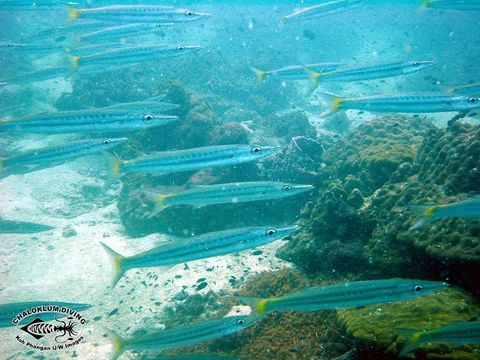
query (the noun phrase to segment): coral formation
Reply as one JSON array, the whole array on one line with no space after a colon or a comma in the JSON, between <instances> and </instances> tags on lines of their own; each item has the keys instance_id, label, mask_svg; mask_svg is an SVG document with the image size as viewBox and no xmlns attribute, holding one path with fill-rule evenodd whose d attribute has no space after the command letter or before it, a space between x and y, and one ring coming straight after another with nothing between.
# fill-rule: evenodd
<instances>
[{"instance_id":1,"label":"coral formation","mask_svg":"<svg viewBox=\"0 0 480 360\"><path fill-rule=\"evenodd\" d=\"M363 248L375 226L375 218L366 217L361 210L371 195L384 184L400 165L413 162L415 151L432 126L428 120L420 118L406 118L399 116L388 116L363 124L329 149L320 158L325 164L322 176L323 181L318 187L319 195L313 206L304 209L304 231L296 237L295 241L282 250L281 257L291 260L310 272L354 269L359 267L368 268L368 261L363 255Z\"/></svg>"},{"instance_id":2,"label":"coral formation","mask_svg":"<svg viewBox=\"0 0 480 360\"><path fill-rule=\"evenodd\" d=\"M395 331L395 329L430 330L441 327L453 322L478 318L480 314L480 309L477 302L472 296L461 290L454 288L448 288L443 291L409 301L380 305L370 306L360 309L339 310L337 314L338 319L347 334L355 339L358 347L366 348L375 347L384 352L386 357L393 357L400 351L406 340ZM417 351L419 354L428 352L428 358L442 358L446 359L473 358L478 354L479 348L468 346L454 348L445 344L432 344Z\"/></svg>"}]
</instances>

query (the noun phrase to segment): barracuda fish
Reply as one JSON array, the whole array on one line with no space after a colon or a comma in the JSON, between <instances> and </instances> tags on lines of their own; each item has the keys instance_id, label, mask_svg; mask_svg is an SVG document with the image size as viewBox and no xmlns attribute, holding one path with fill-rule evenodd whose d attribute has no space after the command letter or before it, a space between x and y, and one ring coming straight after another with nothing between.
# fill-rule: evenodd
<instances>
[{"instance_id":1,"label":"barracuda fish","mask_svg":"<svg viewBox=\"0 0 480 360\"><path fill-rule=\"evenodd\" d=\"M454 93L470 95L480 95L480 82L476 83L465 85L451 87L446 91L449 93Z\"/></svg>"},{"instance_id":2,"label":"barracuda fish","mask_svg":"<svg viewBox=\"0 0 480 360\"><path fill-rule=\"evenodd\" d=\"M143 130L167 124L173 121L177 120L177 116L159 115L148 114L125 111L114 111L83 110L79 111L67 111L34 115L17 119L6 120L0 121L0 132L19 132L56 134L69 133L117 132Z\"/></svg>"},{"instance_id":3,"label":"barracuda fish","mask_svg":"<svg viewBox=\"0 0 480 360\"><path fill-rule=\"evenodd\" d=\"M281 25L291 22L299 22L306 21L317 18L348 10L356 7L360 4L360 0L334 0L317 5L301 9L283 17Z\"/></svg>"},{"instance_id":4,"label":"barracuda fish","mask_svg":"<svg viewBox=\"0 0 480 360\"><path fill-rule=\"evenodd\" d=\"M322 117L326 117L338 111L351 109L378 112L403 113L424 113L447 112L467 112L475 109L480 108L480 98L454 94L422 92L417 93L407 93L392 95L378 95L354 98L342 98L329 94L319 94L330 104L330 108L319 115Z\"/></svg>"},{"instance_id":5,"label":"barracuda fish","mask_svg":"<svg viewBox=\"0 0 480 360\"><path fill-rule=\"evenodd\" d=\"M256 315L264 315L274 311L284 311L288 310L303 311L333 310L338 309L352 308L375 304L387 303L411 299L426 295L444 289L448 285L443 282L404 279L389 279L383 280L359 281L336 285L306 288L292 294L280 297L265 299L261 299L252 297L236 296L240 301L250 306Z\"/></svg>"},{"instance_id":6,"label":"barracuda fish","mask_svg":"<svg viewBox=\"0 0 480 360\"><path fill-rule=\"evenodd\" d=\"M22 302L2 304L0 306L0 328L14 326L13 320L19 314L23 315L19 322L20 322L34 314L23 313L37 307L46 306L52 306L65 307L79 312L91 308L89 304L65 302L51 301L32 301L28 302ZM42 319L46 321L53 320L56 318L62 317L62 313L42 313Z\"/></svg>"},{"instance_id":7,"label":"barracuda fish","mask_svg":"<svg viewBox=\"0 0 480 360\"><path fill-rule=\"evenodd\" d=\"M11 54L33 55L46 54L51 54L55 52L62 52L64 49L64 47L60 45L50 44L26 44L4 43L0 43L0 52Z\"/></svg>"},{"instance_id":8,"label":"barracuda fish","mask_svg":"<svg viewBox=\"0 0 480 360\"><path fill-rule=\"evenodd\" d=\"M320 72L310 69L306 65L306 71L309 72L312 85L312 91L315 90L319 82L341 82L360 81L374 79L380 79L413 73L414 73L434 65L434 61L410 61L406 62L396 62L392 63L376 64L358 67L345 67L329 72Z\"/></svg>"},{"instance_id":9,"label":"barracuda fish","mask_svg":"<svg viewBox=\"0 0 480 360\"><path fill-rule=\"evenodd\" d=\"M112 360L116 359L127 350L137 351L160 350L165 350L201 343L210 340L226 336L239 332L255 323L256 319L249 316L232 316L213 320L200 322L185 326L164 330L148 335L124 339L111 331L107 330L107 334L113 346Z\"/></svg>"},{"instance_id":10,"label":"barracuda fish","mask_svg":"<svg viewBox=\"0 0 480 360\"><path fill-rule=\"evenodd\" d=\"M32 35L28 39L28 43L33 43L38 41L42 42L51 41L59 42L67 39L68 36L75 34L87 32L92 32L106 26L104 22L90 21L83 21L81 22L71 23L67 25L50 28L43 30Z\"/></svg>"},{"instance_id":11,"label":"barracuda fish","mask_svg":"<svg viewBox=\"0 0 480 360\"><path fill-rule=\"evenodd\" d=\"M0 217L0 233L5 234L28 234L41 232L48 231L54 229L54 227L47 225L21 221L6 220Z\"/></svg>"},{"instance_id":12,"label":"barracuda fish","mask_svg":"<svg viewBox=\"0 0 480 360\"><path fill-rule=\"evenodd\" d=\"M180 105L166 102L151 100L143 101L127 103L117 104L110 106L104 108L104 109L117 110L126 110L128 109L132 111L149 111L155 113L161 113L170 111L176 109L180 107Z\"/></svg>"},{"instance_id":13,"label":"barracuda fish","mask_svg":"<svg viewBox=\"0 0 480 360\"><path fill-rule=\"evenodd\" d=\"M125 257L117 253L106 245L102 243L101 244L110 257L113 267L113 276L112 287L114 287L126 271L137 268L160 267L162 271L166 271L176 265L186 262L229 254L261 246L286 237L299 230L300 226L293 226L282 228L250 227L214 232L183 239L179 239L134 256Z\"/></svg>"},{"instance_id":14,"label":"barracuda fish","mask_svg":"<svg viewBox=\"0 0 480 360\"><path fill-rule=\"evenodd\" d=\"M168 6L148 5L113 5L94 8L81 9L71 8L69 11L69 20L76 20L77 18L99 20L104 21L142 23L176 23L197 21L211 16L210 14L197 12L187 9L182 9Z\"/></svg>"},{"instance_id":15,"label":"barracuda fish","mask_svg":"<svg viewBox=\"0 0 480 360\"><path fill-rule=\"evenodd\" d=\"M306 185L290 184L278 182L238 182L236 183L231 183L211 185L198 185L188 190L174 194L160 194L149 191L145 192L148 198L156 204L152 216L156 215L169 206L181 205L202 206L214 204L239 203L253 201L262 201L287 197L313 190L313 185Z\"/></svg>"},{"instance_id":16,"label":"barracuda fish","mask_svg":"<svg viewBox=\"0 0 480 360\"><path fill-rule=\"evenodd\" d=\"M151 61L161 58L169 58L181 56L189 54L199 50L201 46L182 46L170 47L151 45L153 46L138 46L113 50L108 51L87 56L72 56L72 66L75 71L79 65L87 66L92 65L98 66L101 65L137 64L139 63Z\"/></svg>"},{"instance_id":17,"label":"barracuda fish","mask_svg":"<svg viewBox=\"0 0 480 360\"><path fill-rule=\"evenodd\" d=\"M428 8L450 9L455 10L480 10L480 0L423 0L423 7Z\"/></svg>"},{"instance_id":18,"label":"barracuda fish","mask_svg":"<svg viewBox=\"0 0 480 360\"><path fill-rule=\"evenodd\" d=\"M80 157L95 154L109 149L119 145L127 141L127 138L113 138L111 139L93 139L71 142L67 144L53 146L32 150L17 156L0 160L0 173L7 169L20 167L22 173L36 170L42 168L52 167Z\"/></svg>"},{"instance_id":19,"label":"barracuda fish","mask_svg":"<svg viewBox=\"0 0 480 360\"><path fill-rule=\"evenodd\" d=\"M480 321L460 321L429 331L419 331L403 329L394 330L407 339L407 342L399 354L399 357L404 357L410 352L428 343L444 343L454 345L480 344Z\"/></svg>"},{"instance_id":20,"label":"barracuda fish","mask_svg":"<svg viewBox=\"0 0 480 360\"><path fill-rule=\"evenodd\" d=\"M161 23L157 24L145 23L138 24L134 23L135 24L129 24L109 27L105 28L92 32L82 35L79 38L80 41L102 41L107 40L118 39L155 33L163 29L170 27L175 24L169 23Z\"/></svg>"},{"instance_id":21,"label":"barracuda fish","mask_svg":"<svg viewBox=\"0 0 480 360\"><path fill-rule=\"evenodd\" d=\"M309 79L309 74L305 71L305 67L321 73L325 72L329 72L335 70L344 64L338 63L317 63L315 64L299 65L295 65L289 66L274 70L267 71L254 68L251 68L257 77L258 81L264 81L267 77L271 77L280 79L285 80L302 80Z\"/></svg>"},{"instance_id":22,"label":"barracuda fish","mask_svg":"<svg viewBox=\"0 0 480 360\"><path fill-rule=\"evenodd\" d=\"M235 165L259 159L278 152L281 148L281 146L265 147L246 145L222 145L163 152L127 161L119 159L113 159L111 164L113 174L118 175L122 173L135 172L140 172L164 174L179 172L199 170L203 168Z\"/></svg>"},{"instance_id":23,"label":"barracuda fish","mask_svg":"<svg viewBox=\"0 0 480 360\"><path fill-rule=\"evenodd\" d=\"M64 68L48 68L41 70L27 73L19 75L6 79L2 80L0 83L0 87L4 86L15 85L28 85L33 83L45 81L63 77L68 77L71 72Z\"/></svg>"},{"instance_id":24,"label":"barracuda fish","mask_svg":"<svg viewBox=\"0 0 480 360\"><path fill-rule=\"evenodd\" d=\"M411 230L415 230L435 221L444 218L459 218L480 219L480 196L475 196L475 197L465 200L444 205L438 205L434 206L430 205L409 205L408 208L422 215L420 219L409 229Z\"/></svg>"},{"instance_id":25,"label":"barracuda fish","mask_svg":"<svg viewBox=\"0 0 480 360\"><path fill-rule=\"evenodd\" d=\"M78 47L74 48L65 48L65 51L69 54L73 56L83 57L87 56L117 49L124 48L126 44L118 43L106 43L104 44L96 44L85 46Z\"/></svg>"}]
</instances>

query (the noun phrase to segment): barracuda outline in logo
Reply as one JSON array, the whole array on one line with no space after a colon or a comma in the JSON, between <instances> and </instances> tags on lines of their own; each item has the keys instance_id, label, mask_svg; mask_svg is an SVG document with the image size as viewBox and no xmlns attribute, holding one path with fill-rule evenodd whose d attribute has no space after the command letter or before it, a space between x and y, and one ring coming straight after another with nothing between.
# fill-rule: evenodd
<instances>
[{"instance_id":1,"label":"barracuda outline in logo","mask_svg":"<svg viewBox=\"0 0 480 360\"><path fill-rule=\"evenodd\" d=\"M87 321L84 316L77 311L64 306L50 305L43 305L27 309L16 315L12 320L12 322L18 330L29 335L25 339L19 333L15 339L23 345L30 348L42 351L57 351L66 350L79 344L84 338L82 335L82 327ZM26 324L24 323L20 324L23 320L33 317L33 315L38 315ZM32 343L37 341L39 343Z\"/></svg>"}]
</instances>

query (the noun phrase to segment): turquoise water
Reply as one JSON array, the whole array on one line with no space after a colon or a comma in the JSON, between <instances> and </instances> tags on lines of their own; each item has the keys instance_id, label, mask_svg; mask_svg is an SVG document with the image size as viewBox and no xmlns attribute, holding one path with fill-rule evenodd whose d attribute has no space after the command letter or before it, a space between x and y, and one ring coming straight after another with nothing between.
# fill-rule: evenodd
<instances>
[{"instance_id":1,"label":"turquoise water","mask_svg":"<svg viewBox=\"0 0 480 360\"><path fill-rule=\"evenodd\" d=\"M123 13L114 12L126 2L92 1L67 4L54 1L0 0L0 279L1 353L4 359L105 359L113 357L147 359L395 359L409 339L409 358L480 358L478 343L480 235L479 210L480 173L478 43L480 5L475 1L364 1L301 2L129 1ZM60 302L79 314L46 311L26 317L18 326L12 318L33 307ZM421 341L417 332L441 330L437 340ZM333 68L319 70L324 63Z\"/></svg>"}]
</instances>

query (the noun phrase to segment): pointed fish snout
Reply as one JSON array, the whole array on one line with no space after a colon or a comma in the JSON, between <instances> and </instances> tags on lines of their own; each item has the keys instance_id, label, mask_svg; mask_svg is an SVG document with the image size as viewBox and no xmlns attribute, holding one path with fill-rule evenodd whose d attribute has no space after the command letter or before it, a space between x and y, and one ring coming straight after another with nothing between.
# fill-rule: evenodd
<instances>
[{"instance_id":1,"label":"pointed fish snout","mask_svg":"<svg viewBox=\"0 0 480 360\"><path fill-rule=\"evenodd\" d=\"M301 226L297 225L292 225L294 226L286 227L279 230L283 233L283 237L287 237L291 235L300 231L301 230Z\"/></svg>"},{"instance_id":2,"label":"pointed fish snout","mask_svg":"<svg viewBox=\"0 0 480 360\"><path fill-rule=\"evenodd\" d=\"M196 12L196 16L197 15L201 17L205 17L208 18L213 16L209 13L200 12Z\"/></svg>"},{"instance_id":3,"label":"pointed fish snout","mask_svg":"<svg viewBox=\"0 0 480 360\"><path fill-rule=\"evenodd\" d=\"M117 143L122 143L128 141L128 138L126 137L121 137L119 138L114 138L108 139L112 142Z\"/></svg>"},{"instance_id":4,"label":"pointed fish snout","mask_svg":"<svg viewBox=\"0 0 480 360\"><path fill-rule=\"evenodd\" d=\"M301 185L295 185L294 188L300 190L306 191L313 190L314 188L314 186L312 185L303 184Z\"/></svg>"}]
</instances>

